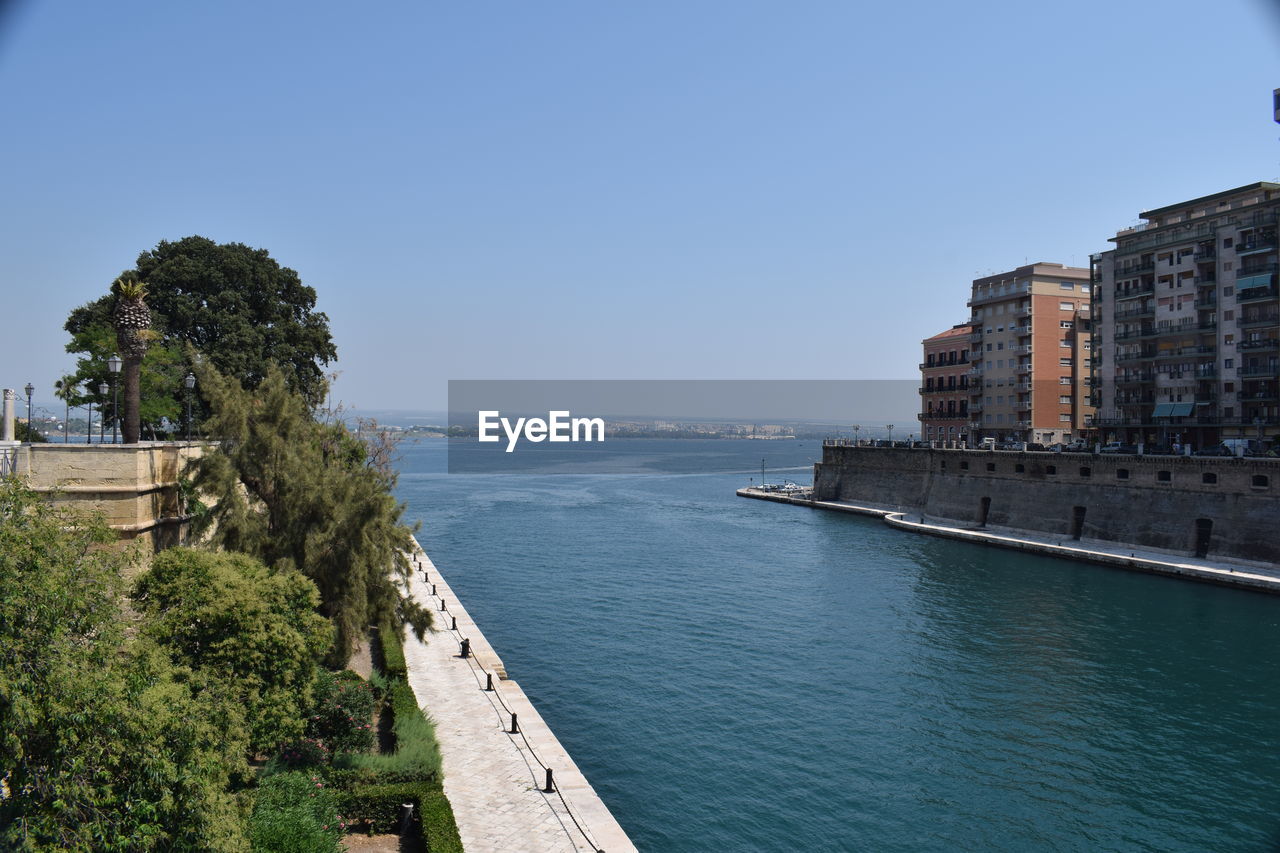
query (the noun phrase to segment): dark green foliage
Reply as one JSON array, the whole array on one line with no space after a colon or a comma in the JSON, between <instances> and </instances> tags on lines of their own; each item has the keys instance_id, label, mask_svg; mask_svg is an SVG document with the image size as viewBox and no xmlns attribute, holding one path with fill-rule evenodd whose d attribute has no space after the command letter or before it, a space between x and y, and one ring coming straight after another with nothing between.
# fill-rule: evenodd
<instances>
[{"instance_id":1,"label":"dark green foliage","mask_svg":"<svg viewBox=\"0 0 1280 853\"><path fill-rule=\"evenodd\" d=\"M271 853L338 853L342 848L339 840L344 833L343 819L339 816L338 799L318 775L295 771L278 774L264 778L260 783L250 824L253 850Z\"/></svg>"},{"instance_id":2,"label":"dark green foliage","mask_svg":"<svg viewBox=\"0 0 1280 853\"><path fill-rule=\"evenodd\" d=\"M250 393L204 364L196 369L214 412L207 426L221 440L216 450L199 460L195 483L218 501L209 515L216 524L214 543L229 550L247 553L278 569L296 568L313 581L320 592L320 611L332 621L338 638L330 663L343 667L355 642L372 623L409 621L420 632L430 625L430 614L406 596L410 567L405 554L412 546L411 532L401 522L403 507L393 499L394 470L371 463L369 448L340 424L316 423L302 398L290 392L282 372L271 366L256 392Z\"/></svg>"},{"instance_id":3,"label":"dark green foliage","mask_svg":"<svg viewBox=\"0 0 1280 853\"><path fill-rule=\"evenodd\" d=\"M100 412L105 416L108 434L116 417L115 402L123 391L122 375L110 373L107 360L117 349L115 332L111 324L111 309L114 298L110 295L74 311L65 328L73 335L66 348L68 352L79 353L76 373L63 379L74 385L78 391L65 397L72 407L81 407L92 401L96 415ZM185 400L182 380L189 368L180 342L160 340L152 343L141 362L139 377L140 404L139 415L143 437L157 436L162 418L176 422L185 416ZM109 387L105 394L99 392L99 386L105 384Z\"/></svg>"},{"instance_id":4,"label":"dark green foliage","mask_svg":"<svg viewBox=\"0 0 1280 853\"><path fill-rule=\"evenodd\" d=\"M453 812L439 782L429 781L418 781L358 786L337 792L338 806L348 827L369 827L372 832L395 832L400 830L401 804L408 803L414 804L413 827L405 828L411 832L416 828L424 840L426 849L434 853L462 853L462 846Z\"/></svg>"},{"instance_id":5,"label":"dark green foliage","mask_svg":"<svg viewBox=\"0 0 1280 853\"><path fill-rule=\"evenodd\" d=\"M249 723L251 748L256 751L270 751L283 741L303 735L303 718L311 706L311 691L320 658L330 648L332 633L326 621L314 612L319 600L313 583L287 567L270 570L248 555L174 548L157 555L150 570L139 578L132 593L135 606L146 618L140 633L166 649L177 664L193 670L193 680L207 690L224 694L244 707Z\"/></svg>"},{"instance_id":6,"label":"dark green foliage","mask_svg":"<svg viewBox=\"0 0 1280 853\"><path fill-rule=\"evenodd\" d=\"M282 745L274 761L278 767L291 768L316 767L328 764L332 756L332 752L322 740L312 737L305 737L287 742Z\"/></svg>"},{"instance_id":7,"label":"dark green foliage","mask_svg":"<svg viewBox=\"0 0 1280 853\"><path fill-rule=\"evenodd\" d=\"M373 748L375 734L371 720L375 709L374 689L357 674L348 670L340 673L323 670L317 674L312 708L306 724L307 736L320 740L332 751L364 751Z\"/></svg>"},{"instance_id":8,"label":"dark green foliage","mask_svg":"<svg viewBox=\"0 0 1280 853\"><path fill-rule=\"evenodd\" d=\"M407 668L399 629L385 624L379 628L379 635L381 655L381 663L383 674L389 678L407 678Z\"/></svg>"},{"instance_id":9,"label":"dark green foliage","mask_svg":"<svg viewBox=\"0 0 1280 853\"><path fill-rule=\"evenodd\" d=\"M247 849L240 803L232 788L248 778L243 756L247 742L242 709L216 693L196 692L189 670L174 666L160 649L145 639L127 643L119 610L120 574L128 558L118 550L105 547L114 537L102 522L55 510L13 480L0 483L0 761L8 794L0 799L0 849L29 850L117 851Z\"/></svg>"},{"instance_id":10,"label":"dark green foliage","mask_svg":"<svg viewBox=\"0 0 1280 853\"><path fill-rule=\"evenodd\" d=\"M158 421L159 398L165 401L163 414L174 420L185 415L184 390L180 381L188 366L181 358L176 372L165 367L168 356L156 357L157 348L172 355L192 345L220 371L239 380L246 388L256 388L274 363L282 370L290 387L302 395L310 407L322 403L327 389L322 367L337 358L325 313L315 311L316 292L302 283L296 271L280 266L266 251L237 243L219 244L197 235L174 242L164 241L138 257L136 267L120 277L145 281L153 329L158 335L142 364L142 420ZM80 363L78 379L91 378L93 388L107 377L105 360L117 347L111 321L116 298L109 294L72 311L64 328L73 336L67 351L88 355Z\"/></svg>"}]
</instances>

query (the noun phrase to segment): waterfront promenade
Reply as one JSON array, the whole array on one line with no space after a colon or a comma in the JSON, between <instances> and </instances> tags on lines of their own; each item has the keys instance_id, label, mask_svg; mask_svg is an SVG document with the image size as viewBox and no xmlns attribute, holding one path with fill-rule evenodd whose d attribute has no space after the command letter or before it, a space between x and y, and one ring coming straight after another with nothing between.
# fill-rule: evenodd
<instances>
[{"instance_id":1,"label":"waterfront promenade","mask_svg":"<svg viewBox=\"0 0 1280 853\"><path fill-rule=\"evenodd\" d=\"M1135 571L1174 576L1196 581L1280 594L1280 567L1242 561L1208 560L1092 539L1073 540L1069 538L1009 528L967 526L952 520L932 518L916 512L904 512L896 508L860 502L813 500L809 491L789 495L744 487L736 492L739 496L828 510L878 517L893 527L911 532L1087 562Z\"/></svg>"},{"instance_id":2,"label":"waterfront promenade","mask_svg":"<svg viewBox=\"0 0 1280 853\"><path fill-rule=\"evenodd\" d=\"M407 631L404 643L409 682L419 702L434 721L443 762L444 788L452 806L464 849L470 853L573 853L599 850L608 853L625 853L636 849L515 681L506 678L505 667L431 560L415 542L411 595L435 613L436 627L422 643ZM460 656L460 639L469 639L471 655L467 660ZM546 767L553 771L553 791L546 790ZM518 732L512 733L512 713L516 715ZM484 690L492 673L493 691Z\"/></svg>"}]
</instances>

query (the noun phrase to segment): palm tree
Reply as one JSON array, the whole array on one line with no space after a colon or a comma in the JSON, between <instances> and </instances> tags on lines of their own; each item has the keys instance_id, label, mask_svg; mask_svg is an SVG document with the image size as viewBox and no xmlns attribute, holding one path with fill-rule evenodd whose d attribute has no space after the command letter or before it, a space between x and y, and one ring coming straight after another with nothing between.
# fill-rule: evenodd
<instances>
[{"instance_id":1,"label":"palm tree","mask_svg":"<svg viewBox=\"0 0 1280 853\"><path fill-rule=\"evenodd\" d=\"M66 406L66 413L64 419L64 443L69 442L69 411L72 399L78 395L79 389L74 375L66 375L54 383L56 397L63 400Z\"/></svg>"},{"instance_id":2,"label":"palm tree","mask_svg":"<svg viewBox=\"0 0 1280 853\"><path fill-rule=\"evenodd\" d=\"M123 361L122 380L124 395L121 429L124 444L136 444L140 437L140 367L151 339L151 313L145 302L146 286L141 281L118 278L112 286L117 298L113 314L113 324L115 328L118 348Z\"/></svg>"}]
</instances>

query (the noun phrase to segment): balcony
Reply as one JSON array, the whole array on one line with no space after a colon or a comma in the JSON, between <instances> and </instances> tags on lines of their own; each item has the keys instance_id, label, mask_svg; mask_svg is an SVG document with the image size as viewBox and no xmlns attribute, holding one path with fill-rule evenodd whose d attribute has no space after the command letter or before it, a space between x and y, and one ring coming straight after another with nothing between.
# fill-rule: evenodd
<instances>
[{"instance_id":1,"label":"balcony","mask_svg":"<svg viewBox=\"0 0 1280 853\"><path fill-rule=\"evenodd\" d=\"M1156 353L1152 350L1144 350L1126 353L1118 353L1115 358L1116 363L1122 363L1152 359L1156 357Z\"/></svg>"},{"instance_id":2,"label":"balcony","mask_svg":"<svg viewBox=\"0 0 1280 853\"><path fill-rule=\"evenodd\" d=\"M1274 325L1280 322L1280 313L1274 312L1250 314L1242 316L1239 321L1239 327L1243 329Z\"/></svg>"},{"instance_id":3,"label":"balcony","mask_svg":"<svg viewBox=\"0 0 1280 853\"><path fill-rule=\"evenodd\" d=\"M1278 292L1277 286L1273 283L1268 283L1260 286L1248 287L1236 291L1237 302L1243 304L1245 303L1269 300L1277 298Z\"/></svg>"},{"instance_id":4,"label":"balcony","mask_svg":"<svg viewBox=\"0 0 1280 853\"><path fill-rule=\"evenodd\" d=\"M1028 402L1018 402L1013 405L1013 409L1018 412L1030 412L1032 407L1032 403Z\"/></svg>"},{"instance_id":5,"label":"balcony","mask_svg":"<svg viewBox=\"0 0 1280 853\"><path fill-rule=\"evenodd\" d=\"M1216 284L1217 280L1216 272L1212 271L1206 271L1199 275L1195 276L1193 280L1196 287L1207 286L1212 286Z\"/></svg>"},{"instance_id":6,"label":"balcony","mask_svg":"<svg viewBox=\"0 0 1280 853\"><path fill-rule=\"evenodd\" d=\"M1241 377L1275 377L1280 370L1280 364L1271 363L1260 365L1248 365L1237 368L1237 375Z\"/></svg>"},{"instance_id":7,"label":"balcony","mask_svg":"<svg viewBox=\"0 0 1280 853\"><path fill-rule=\"evenodd\" d=\"M1196 346L1184 347L1162 350L1157 353L1156 358L1181 357L1211 355L1217 352L1217 345L1200 345Z\"/></svg>"},{"instance_id":8,"label":"balcony","mask_svg":"<svg viewBox=\"0 0 1280 853\"><path fill-rule=\"evenodd\" d=\"M1155 312L1155 305L1150 306L1117 310L1114 315L1116 321L1121 321L1154 316Z\"/></svg>"},{"instance_id":9,"label":"balcony","mask_svg":"<svg viewBox=\"0 0 1280 853\"><path fill-rule=\"evenodd\" d=\"M973 343L977 343L983 341L983 333L979 331L970 334L968 338L969 342Z\"/></svg>"},{"instance_id":10,"label":"balcony","mask_svg":"<svg viewBox=\"0 0 1280 853\"><path fill-rule=\"evenodd\" d=\"M1277 248L1277 235L1273 233L1257 235L1237 243L1235 247L1237 255L1245 255L1273 251Z\"/></svg>"},{"instance_id":11,"label":"balcony","mask_svg":"<svg viewBox=\"0 0 1280 853\"><path fill-rule=\"evenodd\" d=\"M1156 334L1156 330L1151 327L1147 327L1134 330L1130 330L1122 332L1115 333L1115 340L1119 341L1133 339L1150 336Z\"/></svg>"},{"instance_id":12,"label":"balcony","mask_svg":"<svg viewBox=\"0 0 1280 853\"><path fill-rule=\"evenodd\" d=\"M1193 259L1196 264L1204 263L1210 263L1216 261L1216 248L1203 248L1194 252Z\"/></svg>"},{"instance_id":13,"label":"balcony","mask_svg":"<svg viewBox=\"0 0 1280 853\"><path fill-rule=\"evenodd\" d=\"M1118 375L1115 379L1115 384L1120 385L1126 385L1148 383L1154 381L1154 372L1140 372L1138 373L1124 374Z\"/></svg>"},{"instance_id":14,"label":"balcony","mask_svg":"<svg viewBox=\"0 0 1280 853\"><path fill-rule=\"evenodd\" d=\"M943 411L941 412L924 412L917 415L918 420L923 421L938 421L967 420L968 416L968 412Z\"/></svg>"},{"instance_id":15,"label":"balcony","mask_svg":"<svg viewBox=\"0 0 1280 853\"><path fill-rule=\"evenodd\" d=\"M1116 292L1115 297L1117 301L1121 300L1130 299L1150 294L1154 292L1154 282L1152 281L1129 287Z\"/></svg>"},{"instance_id":16,"label":"balcony","mask_svg":"<svg viewBox=\"0 0 1280 853\"><path fill-rule=\"evenodd\" d=\"M1280 349L1280 339L1274 338L1265 338L1262 339L1242 341L1238 343L1238 349L1244 351L1266 351Z\"/></svg>"},{"instance_id":17,"label":"balcony","mask_svg":"<svg viewBox=\"0 0 1280 853\"><path fill-rule=\"evenodd\" d=\"M1198 309L1216 308L1218 302L1216 292L1205 296L1196 298L1194 305Z\"/></svg>"},{"instance_id":18,"label":"balcony","mask_svg":"<svg viewBox=\"0 0 1280 853\"><path fill-rule=\"evenodd\" d=\"M1113 277L1117 279L1130 277L1153 271L1155 266L1153 261L1130 266L1125 268L1115 268Z\"/></svg>"}]
</instances>

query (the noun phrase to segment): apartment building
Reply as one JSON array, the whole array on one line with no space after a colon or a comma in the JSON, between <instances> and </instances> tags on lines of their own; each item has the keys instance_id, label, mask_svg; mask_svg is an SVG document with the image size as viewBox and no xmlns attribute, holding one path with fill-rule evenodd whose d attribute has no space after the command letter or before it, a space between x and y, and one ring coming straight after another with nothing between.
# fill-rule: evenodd
<instances>
[{"instance_id":1,"label":"apartment building","mask_svg":"<svg viewBox=\"0 0 1280 853\"><path fill-rule=\"evenodd\" d=\"M969 305L972 310L969 422L971 444L989 437L999 442L1058 443L1080 438L1092 422L1093 410L1088 388L1091 339L1091 282L1089 269L1039 262L973 281Z\"/></svg>"},{"instance_id":2,"label":"apartment building","mask_svg":"<svg viewBox=\"0 0 1280 853\"><path fill-rule=\"evenodd\" d=\"M921 437L927 441L967 443L969 431L969 399L970 337L973 327L968 323L962 323L922 341L924 360L919 366L921 373L921 411L918 416L921 423Z\"/></svg>"},{"instance_id":3,"label":"apartment building","mask_svg":"<svg viewBox=\"0 0 1280 853\"><path fill-rule=\"evenodd\" d=\"M1111 240L1116 247L1091 257L1095 333L1092 369L1099 439L1159 445L1189 444L1198 449L1231 438L1272 439L1280 430L1277 394L1280 369L1280 299L1277 292L1277 214L1280 210L1280 184L1260 182L1140 213L1143 224L1119 232Z\"/></svg>"}]
</instances>

